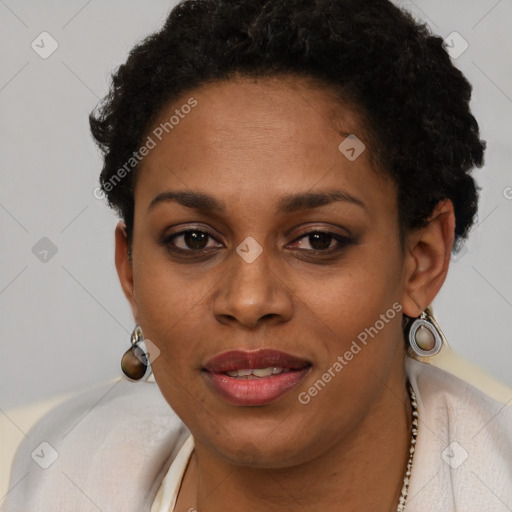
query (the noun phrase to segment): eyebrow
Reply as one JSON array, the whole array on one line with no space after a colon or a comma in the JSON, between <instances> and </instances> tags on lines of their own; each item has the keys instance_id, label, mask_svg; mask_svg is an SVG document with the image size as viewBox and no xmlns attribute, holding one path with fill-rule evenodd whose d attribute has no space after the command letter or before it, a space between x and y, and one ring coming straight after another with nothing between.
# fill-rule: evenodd
<instances>
[{"instance_id":1,"label":"eyebrow","mask_svg":"<svg viewBox=\"0 0 512 512\"><path fill-rule=\"evenodd\" d=\"M307 192L289 195L282 197L278 202L277 208L279 213L291 213L302 210L308 210L320 207L336 202L345 202L357 205L367 210L365 203L360 199L345 191L338 189L331 189L318 192ZM152 199L147 209L147 214L159 204L170 202L175 202L186 207L206 212L217 213L223 213L227 210L224 202L206 193L191 191L167 191L159 194Z\"/></svg>"}]
</instances>

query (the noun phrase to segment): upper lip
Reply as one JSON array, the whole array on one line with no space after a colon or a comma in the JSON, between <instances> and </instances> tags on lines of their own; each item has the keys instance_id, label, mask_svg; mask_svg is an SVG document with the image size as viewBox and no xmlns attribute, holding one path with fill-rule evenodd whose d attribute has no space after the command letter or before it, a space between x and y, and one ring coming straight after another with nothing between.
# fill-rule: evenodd
<instances>
[{"instance_id":1,"label":"upper lip","mask_svg":"<svg viewBox=\"0 0 512 512\"><path fill-rule=\"evenodd\" d=\"M308 360L283 352L271 349L262 349L254 351L247 351L237 350L224 352L210 359L203 368L212 373L219 373L243 369L251 369L271 367L278 367L294 369L300 369L312 365Z\"/></svg>"}]
</instances>

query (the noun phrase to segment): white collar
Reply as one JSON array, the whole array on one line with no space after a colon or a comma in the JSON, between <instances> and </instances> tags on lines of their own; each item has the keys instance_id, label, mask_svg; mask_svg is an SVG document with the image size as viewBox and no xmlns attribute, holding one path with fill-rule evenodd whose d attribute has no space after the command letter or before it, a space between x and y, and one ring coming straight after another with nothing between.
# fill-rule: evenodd
<instances>
[{"instance_id":1,"label":"white collar","mask_svg":"<svg viewBox=\"0 0 512 512\"><path fill-rule=\"evenodd\" d=\"M512 409L494 400L467 383L434 366L406 357L406 374L415 392L418 405L419 422L418 435L406 507L407 512L469 511L506 512L507 508L502 504L512 507ZM150 512L173 512L185 470L194 450L194 441L191 435L180 450L162 481Z\"/></svg>"}]
</instances>

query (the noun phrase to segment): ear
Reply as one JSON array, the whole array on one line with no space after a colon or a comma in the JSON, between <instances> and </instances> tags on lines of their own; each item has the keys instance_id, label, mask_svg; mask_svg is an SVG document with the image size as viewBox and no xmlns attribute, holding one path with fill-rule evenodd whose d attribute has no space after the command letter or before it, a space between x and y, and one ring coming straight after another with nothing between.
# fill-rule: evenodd
<instances>
[{"instance_id":1,"label":"ear","mask_svg":"<svg viewBox=\"0 0 512 512\"><path fill-rule=\"evenodd\" d=\"M133 281L133 272L132 265L128 256L128 249L129 249L126 232L126 224L121 220L117 225L115 231L115 264L122 289L127 299L130 304L135 321L138 322L137 317L138 314Z\"/></svg>"},{"instance_id":2,"label":"ear","mask_svg":"<svg viewBox=\"0 0 512 512\"><path fill-rule=\"evenodd\" d=\"M455 233L455 216L451 200L444 200L437 204L426 226L413 232L407 237L405 258L404 293L402 301L403 313L410 317L416 318L431 304L444 282L448 271Z\"/></svg>"}]
</instances>

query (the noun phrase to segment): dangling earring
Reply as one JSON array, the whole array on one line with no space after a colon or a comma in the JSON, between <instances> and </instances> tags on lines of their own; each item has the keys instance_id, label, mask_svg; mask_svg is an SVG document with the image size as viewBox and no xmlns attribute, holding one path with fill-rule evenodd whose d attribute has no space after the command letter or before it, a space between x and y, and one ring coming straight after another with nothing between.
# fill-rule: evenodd
<instances>
[{"instance_id":1,"label":"dangling earring","mask_svg":"<svg viewBox=\"0 0 512 512\"><path fill-rule=\"evenodd\" d=\"M430 357L436 355L441 349L446 340L439 326L433 316L432 308L429 306L426 310L421 313L420 317L413 320L409 328L407 336L410 348L414 354L423 357Z\"/></svg>"},{"instance_id":2,"label":"dangling earring","mask_svg":"<svg viewBox=\"0 0 512 512\"><path fill-rule=\"evenodd\" d=\"M141 327L137 323L131 335L131 343L132 345L124 354L121 361L121 368L126 377L131 381L134 382L147 379L152 373L147 352L144 346L139 344L144 341L144 339Z\"/></svg>"}]
</instances>

